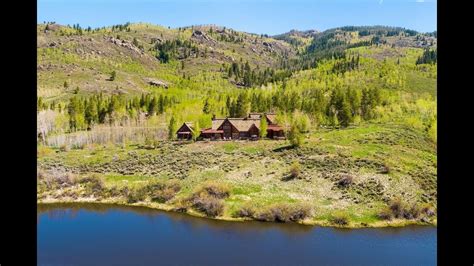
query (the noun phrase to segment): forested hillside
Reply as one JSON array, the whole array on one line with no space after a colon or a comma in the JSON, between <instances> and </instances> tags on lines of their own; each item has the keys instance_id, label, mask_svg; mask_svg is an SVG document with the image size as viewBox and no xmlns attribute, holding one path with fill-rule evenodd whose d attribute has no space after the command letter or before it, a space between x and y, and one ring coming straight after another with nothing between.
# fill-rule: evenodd
<instances>
[{"instance_id":1,"label":"forested hillside","mask_svg":"<svg viewBox=\"0 0 474 266\"><path fill-rule=\"evenodd\" d=\"M205 120L213 114L220 116L242 114L251 111L276 111L286 115L299 110L317 125L345 126L363 120L402 115L397 113L410 113L409 109L426 108L418 106L424 101L434 101L436 96L436 34L423 34L400 28L378 27L343 27L322 32L310 31L305 32L293 31L273 37L244 33L217 26L196 26L174 29L146 24L128 24L96 29L83 29L78 24L71 27L48 23L38 25L38 110L54 110L55 122L45 133L83 130L98 124L111 123L125 123L130 120L137 120L142 113L166 124L172 114L179 120ZM422 123L428 131L432 122L424 115L424 121L412 121Z\"/></svg>"}]
</instances>

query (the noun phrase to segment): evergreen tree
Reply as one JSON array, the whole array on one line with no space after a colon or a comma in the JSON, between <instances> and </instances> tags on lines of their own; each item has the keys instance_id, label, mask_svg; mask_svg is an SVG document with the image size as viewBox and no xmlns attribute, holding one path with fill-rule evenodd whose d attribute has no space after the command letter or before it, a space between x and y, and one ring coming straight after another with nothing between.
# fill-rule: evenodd
<instances>
[{"instance_id":1,"label":"evergreen tree","mask_svg":"<svg viewBox=\"0 0 474 266\"><path fill-rule=\"evenodd\" d=\"M341 111L340 109L337 114L338 114L337 117L342 127L347 127L351 121L352 120L351 111L348 103L345 99L342 103Z\"/></svg>"},{"instance_id":2,"label":"evergreen tree","mask_svg":"<svg viewBox=\"0 0 474 266\"><path fill-rule=\"evenodd\" d=\"M211 110L210 109L209 98L206 98L203 109L203 113L208 114L209 114Z\"/></svg>"},{"instance_id":3,"label":"evergreen tree","mask_svg":"<svg viewBox=\"0 0 474 266\"><path fill-rule=\"evenodd\" d=\"M156 97L153 97L149 104L148 110L148 114L151 116L156 114L157 113L159 108L158 105L158 101Z\"/></svg>"},{"instance_id":4,"label":"evergreen tree","mask_svg":"<svg viewBox=\"0 0 474 266\"><path fill-rule=\"evenodd\" d=\"M85 112L85 119L89 129L90 128L96 123L99 122L99 113L97 107L97 103L94 96L87 102Z\"/></svg>"},{"instance_id":5,"label":"evergreen tree","mask_svg":"<svg viewBox=\"0 0 474 266\"><path fill-rule=\"evenodd\" d=\"M164 112L167 102L165 97L162 97L164 96L160 94L160 96L158 102L158 113L160 114L164 113Z\"/></svg>"},{"instance_id":6,"label":"evergreen tree","mask_svg":"<svg viewBox=\"0 0 474 266\"><path fill-rule=\"evenodd\" d=\"M85 123L83 106L82 105L80 99L75 96L71 98L68 105L68 109L69 121L70 130L73 131L79 130L83 128Z\"/></svg>"},{"instance_id":7,"label":"evergreen tree","mask_svg":"<svg viewBox=\"0 0 474 266\"><path fill-rule=\"evenodd\" d=\"M248 96L246 92L244 92L239 94L236 105L236 109L235 113L236 117L246 117L250 110L250 102L248 98Z\"/></svg>"},{"instance_id":8,"label":"evergreen tree","mask_svg":"<svg viewBox=\"0 0 474 266\"><path fill-rule=\"evenodd\" d=\"M226 106L227 114L230 116L232 116L232 102L230 96L227 96L226 102Z\"/></svg>"}]
</instances>

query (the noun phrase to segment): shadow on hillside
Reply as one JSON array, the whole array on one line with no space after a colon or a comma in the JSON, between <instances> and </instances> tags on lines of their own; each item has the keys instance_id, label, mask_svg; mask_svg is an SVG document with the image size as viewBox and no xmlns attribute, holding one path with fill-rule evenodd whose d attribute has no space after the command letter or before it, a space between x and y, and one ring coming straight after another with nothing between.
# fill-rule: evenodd
<instances>
[{"instance_id":1,"label":"shadow on hillside","mask_svg":"<svg viewBox=\"0 0 474 266\"><path fill-rule=\"evenodd\" d=\"M273 149L274 152L281 152L286 150L290 150L296 148L295 146L290 144L291 145L288 145L280 147Z\"/></svg>"}]
</instances>

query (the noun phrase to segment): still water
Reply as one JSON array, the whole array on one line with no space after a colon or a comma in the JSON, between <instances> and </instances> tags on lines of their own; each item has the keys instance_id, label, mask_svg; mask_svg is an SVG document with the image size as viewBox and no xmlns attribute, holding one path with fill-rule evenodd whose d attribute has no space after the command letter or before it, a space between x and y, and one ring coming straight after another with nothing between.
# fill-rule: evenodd
<instances>
[{"instance_id":1,"label":"still water","mask_svg":"<svg viewBox=\"0 0 474 266\"><path fill-rule=\"evenodd\" d=\"M281 224L258 222L225 222L193 217L183 214L165 212L138 207L120 207L115 205L91 204L40 204L38 208L37 218L38 238L38 265L436 265L437 232L435 227L415 226L400 228L368 229L339 229L291 224Z\"/></svg>"}]
</instances>

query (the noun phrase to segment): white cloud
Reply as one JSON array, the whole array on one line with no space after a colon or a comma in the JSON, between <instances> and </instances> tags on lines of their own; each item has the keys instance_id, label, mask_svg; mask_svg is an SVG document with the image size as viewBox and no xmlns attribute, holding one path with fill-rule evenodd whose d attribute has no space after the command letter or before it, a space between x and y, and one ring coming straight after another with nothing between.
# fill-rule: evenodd
<instances>
[{"instance_id":1,"label":"white cloud","mask_svg":"<svg viewBox=\"0 0 474 266\"><path fill-rule=\"evenodd\" d=\"M380 0L379 2L380 6L383 2L383 0Z\"/></svg>"}]
</instances>

